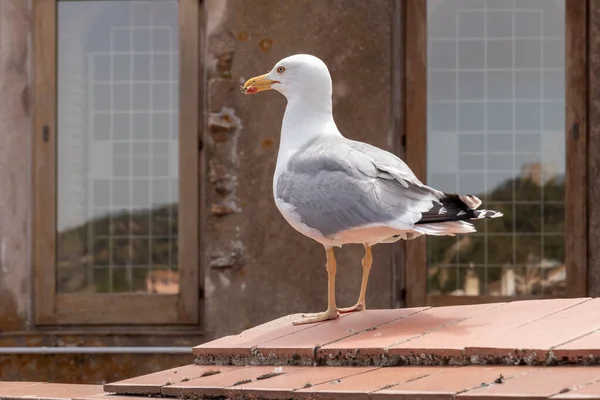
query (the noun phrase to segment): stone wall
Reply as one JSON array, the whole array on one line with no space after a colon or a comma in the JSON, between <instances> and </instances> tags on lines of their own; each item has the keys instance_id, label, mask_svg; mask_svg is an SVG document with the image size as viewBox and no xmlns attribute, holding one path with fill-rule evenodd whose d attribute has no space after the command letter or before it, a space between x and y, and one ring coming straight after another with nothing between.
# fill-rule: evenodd
<instances>
[{"instance_id":1,"label":"stone wall","mask_svg":"<svg viewBox=\"0 0 600 400\"><path fill-rule=\"evenodd\" d=\"M239 87L246 79L267 72L280 59L296 53L309 53L324 59L333 77L333 109L338 127L345 136L391 149L393 141L391 106L391 54L393 1L287 0L208 0L206 4L207 32L206 57L208 128L205 137L205 152L208 174L206 182L206 213L203 233L206 253L206 326L208 334L218 336L247 329L255 325L290 313L323 311L326 307L327 279L324 247L292 229L278 212L273 202L272 184L285 98L275 91L249 96L241 95ZM338 305L349 306L356 302L360 285L362 246L356 245L337 250L338 258L337 292ZM375 251L367 302L368 307L379 308L392 306L392 275L391 246L378 246Z\"/></svg>"}]
</instances>

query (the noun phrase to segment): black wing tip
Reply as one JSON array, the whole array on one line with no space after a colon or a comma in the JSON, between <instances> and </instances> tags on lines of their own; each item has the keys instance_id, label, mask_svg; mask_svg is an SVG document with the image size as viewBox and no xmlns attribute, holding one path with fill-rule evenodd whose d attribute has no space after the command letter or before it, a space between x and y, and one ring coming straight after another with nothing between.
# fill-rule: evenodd
<instances>
[{"instance_id":1,"label":"black wing tip","mask_svg":"<svg viewBox=\"0 0 600 400\"><path fill-rule=\"evenodd\" d=\"M455 193L444 193L444 196L438 200L442 203L451 203L457 206L461 209L465 211L470 211L475 210L483 203L477 196L471 195L462 195Z\"/></svg>"},{"instance_id":2,"label":"black wing tip","mask_svg":"<svg viewBox=\"0 0 600 400\"><path fill-rule=\"evenodd\" d=\"M479 210L474 212L475 216L474 220L475 219L496 218L502 217L503 213L498 211L492 210Z\"/></svg>"}]
</instances>

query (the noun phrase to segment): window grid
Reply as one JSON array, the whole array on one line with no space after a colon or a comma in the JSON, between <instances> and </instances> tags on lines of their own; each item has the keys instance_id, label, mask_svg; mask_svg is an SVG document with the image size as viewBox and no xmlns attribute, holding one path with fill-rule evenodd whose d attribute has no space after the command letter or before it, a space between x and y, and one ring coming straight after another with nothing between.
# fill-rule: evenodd
<instances>
[{"instance_id":1,"label":"window grid","mask_svg":"<svg viewBox=\"0 0 600 400\"><path fill-rule=\"evenodd\" d=\"M483 267L484 295L490 282L488 272L489 268L506 267L506 263L497 265L489 260L489 247L494 238L509 236L512 240L512 259L510 264L511 268L532 267L518 261L517 247L521 238L540 237L540 259L537 266L544 278L547 271L541 267L545 260L546 238L564 238L564 231L552 232L545 227L545 206L564 207L563 197L546 199L545 182L556 175L542 167L548 162L552 162L545 153L542 139L542 135L564 135L563 131L546 129L544 104L555 104L564 109L564 97L552 97L553 93L548 94L544 91L546 72L564 72L564 67L546 66L544 42L564 42L564 38L559 36L544 36L544 8L519 8L516 1L512 0L512 8L487 8L487 1L482 1L483 8L456 10L455 37L429 37L428 44L440 43L449 47L454 42L454 67L440 67L428 61L428 81L432 82L433 73L448 73L454 75L454 98L436 98L432 96L432 83L428 84L428 108L437 105L454 106L454 129L449 129L452 125L428 127L429 135L436 138L440 135L449 134L459 136L467 134L482 135L483 151L463 150L459 144L458 153L459 158L482 156L483 169L466 168L460 165L445 175L449 177L454 174L455 187L437 188L442 190L463 192L461 185L472 173L483 177L483 185L478 192L470 192L480 195L484 203L483 207L491 208L500 205L512 208L512 231L507 233L490 232L491 220L476 223L479 233L458 236L453 240L456 248L460 247L461 240L466 236L483 239L484 259L476 263L461 259L461 251L456 251L454 263L430 263L428 267L456 269L456 289L460 290L461 268ZM505 173L510 177L517 178L522 173L526 156L539 163L539 200L521 200L518 195L519 190L516 179L512 179L512 198L500 200L488 197L490 173ZM516 223L518 207L524 205L538 206L540 214L540 230L533 232L518 231ZM517 67L518 62L516 49L519 42L536 40L540 58L539 67ZM488 65L490 42L511 42L511 67L492 67ZM490 73L501 72L510 73L510 98L495 98L488 93L488 74ZM483 99L465 97L461 92L461 73L483 73ZM460 54L461 44L470 42L483 43L483 65L478 67L468 67L461 65ZM490 14L495 12L510 13L512 36L488 36L488 21ZM490 129L488 116L498 104L512 105L510 131ZM534 72L539 74L540 89L537 96L524 97L516 94L518 90L517 73ZM525 104L539 104L539 129L525 129L517 124L518 107ZM516 19L520 13L536 14L540 22L539 36L516 36ZM461 113L461 105L479 105L483 103L482 129L464 129ZM461 24L464 15L481 11L483 22L483 36L460 36ZM488 147L489 134L504 135L512 142L512 151L494 151ZM522 134L539 136L539 151L518 151L519 142L524 140ZM496 156L512 157L512 168L489 167L489 159ZM428 254L432 245L439 238L428 238ZM428 169L428 181L439 172ZM428 46L431 59L432 46ZM428 284L431 291L431 279ZM429 119L432 112L428 110Z\"/></svg>"},{"instance_id":2,"label":"window grid","mask_svg":"<svg viewBox=\"0 0 600 400\"><path fill-rule=\"evenodd\" d=\"M484 68L473 67L471 68L460 68L460 72L482 72L486 71L491 72L538 72L541 70L537 67L519 67L515 68L497 67L492 67ZM447 68L442 67L438 68L428 68L429 72L455 72L455 68ZM560 72L564 71L564 68L554 67L545 67L544 70L547 71L555 71Z\"/></svg>"},{"instance_id":3,"label":"window grid","mask_svg":"<svg viewBox=\"0 0 600 400\"><path fill-rule=\"evenodd\" d=\"M109 223L107 235L96 231L93 223L88 229L88 247L93 250L98 243L108 244L108 263L89 257L87 274L88 286L95 286L95 271L108 271L107 292L124 291L115 289L115 272L124 269L127 283L126 291L133 292L134 270L145 270L147 276L152 270L177 268L175 254L178 234L174 231L172 222L177 216L174 208L178 195L178 169L173 167L178 148L177 129L175 123L178 118L176 88L179 83L176 72L178 51L173 48L173 27L157 23L151 3L147 1L131 1L130 5L129 24L125 26L113 26L110 30L110 50L86 52L88 68L88 108L90 136L88 152L92 154L104 143L110 144L109 156L112 161L112 171L103 178L88 176L89 197L88 201L90 218L108 217ZM167 79L154 79L156 55L168 57ZM136 79L135 56L148 56L148 78ZM155 207L166 207L166 231L154 232ZM136 105L135 85L146 85L148 92L147 106L143 109ZM128 79L117 79L116 56L128 57ZM136 215L144 206L147 213L147 233L135 232ZM168 34L169 50L155 50L154 35L157 31ZM153 242L167 242L167 259L160 262L153 254ZM154 90L158 86L167 86L167 107L157 107ZM127 185L127 204L115 201L115 182L120 182ZM139 257L133 243L147 242L147 263L135 263L134 259ZM126 235L113 232L115 221L123 219L122 213L128 213L128 231ZM135 49L134 32L147 33L148 50ZM126 119L128 131L125 138L116 137L115 117ZM95 123L101 117L108 117L109 138L98 138L100 132ZM140 196L134 192L135 183L143 183L142 187L147 188L147 201L144 205L136 203L135 198ZM117 50L117 34L125 33L129 38L129 51ZM142 8L149 9L148 20L143 25L133 21L133 15ZM108 110L96 102L99 90L108 88ZM160 129L153 120L157 115L166 116L166 128L161 137L156 137ZM109 58L108 78L96 76L101 65L101 58ZM116 87L127 89L129 100L117 99ZM107 191L104 196L96 190L96 184L108 181ZM147 129L142 137L135 137L142 129L134 124L142 120ZM164 184L159 198L155 197L157 178ZM124 251L127 257L124 265L123 260L117 257L117 251ZM140 144L148 145L145 154L138 154ZM98 197L107 197L110 203L99 205ZM156 168L157 162L163 167L161 172ZM118 171L126 165L129 172ZM160 149L167 152L162 154L156 152Z\"/></svg>"}]
</instances>

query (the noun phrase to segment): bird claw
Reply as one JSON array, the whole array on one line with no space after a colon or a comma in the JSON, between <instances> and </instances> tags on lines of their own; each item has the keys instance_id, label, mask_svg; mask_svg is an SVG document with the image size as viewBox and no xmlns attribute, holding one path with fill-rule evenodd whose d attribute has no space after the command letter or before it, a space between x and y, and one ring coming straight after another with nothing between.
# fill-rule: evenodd
<instances>
[{"instance_id":1,"label":"bird claw","mask_svg":"<svg viewBox=\"0 0 600 400\"><path fill-rule=\"evenodd\" d=\"M324 313L322 312L318 313L311 313L303 314L302 313L301 318L310 318L318 316Z\"/></svg>"},{"instance_id":2,"label":"bird claw","mask_svg":"<svg viewBox=\"0 0 600 400\"><path fill-rule=\"evenodd\" d=\"M312 323L320 322L334 319L338 319L339 315L338 311L334 309L330 310L328 309L327 311L319 313L307 314L303 314L301 319L293 322L292 325L298 325Z\"/></svg>"},{"instance_id":3,"label":"bird claw","mask_svg":"<svg viewBox=\"0 0 600 400\"><path fill-rule=\"evenodd\" d=\"M343 308L338 309L338 312L341 313L348 313L353 312L366 310L366 307L364 303L358 303L351 307Z\"/></svg>"}]
</instances>

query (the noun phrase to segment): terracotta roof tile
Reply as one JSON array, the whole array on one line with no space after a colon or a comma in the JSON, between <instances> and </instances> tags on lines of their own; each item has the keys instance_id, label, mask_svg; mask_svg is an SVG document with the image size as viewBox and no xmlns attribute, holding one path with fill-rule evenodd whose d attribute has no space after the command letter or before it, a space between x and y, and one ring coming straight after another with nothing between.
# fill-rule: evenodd
<instances>
[{"instance_id":1,"label":"terracotta roof tile","mask_svg":"<svg viewBox=\"0 0 600 400\"><path fill-rule=\"evenodd\" d=\"M40 382L16 381L6 382L1 382L0 380L0 392L8 390L13 389L30 386L44 384Z\"/></svg>"},{"instance_id":2,"label":"terracotta roof tile","mask_svg":"<svg viewBox=\"0 0 600 400\"><path fill-rule=\"evenodd\" d=\"M150 394L142 396L130 396L99 393L100 387L92 385L37 384L27 385L0 384L4 388L13 387L0 392L0 399L21 399L136 400L165 397L203 398L213 396L223 396L242 399L264 398L277 399L402 399L409 400L432 399L492 399L496 400L520 398L539 399L555 398L560 399L600 399L600 366L581 367L573 366L561 367L491 366L443 367L295 367L249 366L219 374L194 379L174 385L163 386L160 394Z\"/></svg>"},{"instance_id":3,"label":"terracotta roof tile","mask_svg":"<svg viewBox=\"0 0 600 400\"><path fill-rule=\"evenodd\" d=\"M217 369L211 366L203 366L192 364L141 376L104 385L104 390L107 392L122 394L160 394L162 386L175 384L197 378L205 374L209 374ZM230 370L241 367L224 366L218 368L221 372Z\"/></svg>"},{"instance_id":4,"label":"terracotta roof tile","mask_svg":"<svg viewBox=\"0 0 600 400\"><path fill-rule=\"evenodd\" d=\"M548 351L552 348L557 347L574 340L600 328L600 298L583 302L577 305L517 327L506 330L500 335L495 335L491 337L487 337L476 344L467 348L467 354L472 355L515 358L523 359L534 358L541 362L546 361Z\"/></svg>"},{"instance_id":5,"label":"terracotta roof tile","mask_svg":"<svg viewBox=\"0 0 600 400\"><path fill-rule=\"evenodd\" d=\"M484 340L488 343L502 336L507 330L528 324L534 320L542 318L586 301L585 299L557 299L555 300L538 300L514 302L505 304L438 330L409 341L393 346L389 350L389 354L397 354L404 355L412 353L460 357L464 348L476 346L480 341Z\"/></svg>"},{"instance_id":6,"label":"terracotta roof tile","mask_svg":"<svg viewBox=\"0 0 600 400\"><path fill-rule=\"evenodd\" d=\"M576 361L580 360L587 361L593 361L593 359L600 359L600 330L598 330L554 348L553 351L555 357L560 360L565 359L572 361Z\"/></svg>"},{"instance_id":7,"label":"terracotta roof tile","mask_svg":"<svg viewBox=\"0 0 600 400\"><path fill-rule=\"evenodd\" d=\"M305 387L317 387L325 385L336 385L343 382L349 382L360 381L363 374L377 370L377 367L297 367L296 370L290 373L262 380L257 380L235 387L236 392L249 397L258 398L288 398L292 392L297 391L293 397L298 398Z\"/></svg>"},{"instance_id":8,"label":"terracotta roof tile","mask_svg":"<svg viewBox=\"0 0 600 400\"><path fill-rule=\"evenodd\" d=\"M381 390L372 394L371 398L375 400L391 399L401 397L407 398L412 397L427 398L432 397L436 399L453 399L456 394L486 385L492 385L496 382L508 380L514 377L526 374L536 370L533 367L499 366L470 366L468 367L449 367L440 373L430 375L426 377L395 386L388 389Z\"/></svg>"},{"instance_id":9,"label":"terracotta roof tile","mask_svg":"<svg viewBox=\"0 0 600 400\"><path fill-rule=\"evenodd\" d=\"M425 367L417 366L393 367L349 367L247 366L219 374L197 378L176 384L162 387L162 396L175 397L199 397L222 396L236 398L307 399L404 399L408 400L427 399L492 399L496 400L517 398L544 399L554 396L565 399L576 399L595 398L600 396L600 366L579 367L575 366L550 367L508 366ZM85 400L100 400L98 397Z\"/></svg>"},{"instance_id":10,"label":"terracotta roof tile","mask_svg":"<svg viewBox=\"0 0 600 400\"><path fill-rule=\"evenodd\" d=\"M344 399L348 398L357 399L370 399L369 393L406 382L441 373L444 370L440 367L391 367L387 368L381 368L356 375L354 375L349 379L344 379L340 381L329 382L299 390L294 396L312 398L319 396L329 399Z\"/></svg>"},{"instance_id":11,"label":"terracotta roof tile","mask_svg":"<svg viewBox=\"0 0 600 400\"><path fill-rule=\"evenodd\" d=\"M543 364L553 360L592 364L599 362L599 346L593 344L600 333L600 320L593 317L600 314L600 299L565 299L539 300L443 307L385 310L371 310L346 315L336 320L310 325L292 326L291 321L299 316L287 317L242 333L204 344L195 348L198 364L310 365L378 365L382 366L421 365L517 364Z\"/></svg>"},{"instance_id":12,"label":"terracotta roof tile","mask_svg":"<svg viewBox=\"0 0 600 400\"><path fill-rule=\"evenodd\" d=\"M265 356L274 356L278 358L298 357L305 358L313 358L315 349L354 335L361 332L369 332L384 324L399 320L407 320L411 315L419 313L425 308L414 308L412 309L374 310L350 314L344 318L340 318L296 333L267 342L258 345L257 349L259 353Z\"/></svg>"},{"instance_id":13,"label":"terracotta roof tile","mask_svg":"<svg viewBox=\"0 0 600 400\"><path fill-rule=\"evenodd\" d=\"M8 400L28 398L33 398L37 400L70 400L76 397L97 395L104 393L101 385L58 384L52 383L38 384L19 386L0 391L0 398L3 400Z\"/></svg>"},{"instance_id":14,"label":"terracotta roof tile","mask_svg":"<svg viewBox=\"0 0 600 400\"><path fill-rule=\"evenodd\" d=\"M595 400L600 400L600 380L596 381L587 385L581 386L572 390L553 396L552 399L565 399L576 400L580 399Z\"/></svg>"},{"instance_id":15,"label":"terracotta roof tile","mask_svg":"<svg viewBox=\"0 0 600 400\"><path fill-rule=\"evenodd\" d=\"M501 303L430 308L407 317L381 326L375 330L363 332L340 341L320 347L317 352L317 357L328 358L337 357L341 359L358 356L359 357L378 356L384 353L386 349L397 344L408 342L429 332L434 332L464 320L473 316L501 306ZM455 332L453 336L455 339L468 332L463 329ZM360 354L355 354L358 348Z\"/></svg>"},{"instance_id":16,"label":"terracotta roof tile","mask_svg":"<svg viewBox=\"0 0 600 400\"><path fill-rule=\"evenodd\" d=\"M301 367L294 367L254 366L247 366L199 378L173 385L162 387L162 394L175 397L184 396L194 396L198 395L209 396L221 396L225 394L229 388L253 381L271 374L278 373L293 373L303 368Z\"/></svg>"},{"instance_id":17,"label":"terracotta roof tile","mask_svg":"<svg viewBox=\"0 0 600 400\"><path fill-rule=\"evenodd\" d=\"M567 392L572 389L600 379L600 367L586 367L568 366L566 367L549 367L541 368L536 371L509 379L503 384L492 385L472 390L459 395L457 399L475 398L479 400L489 399L498 400L519 397L531 399L545 399L551 396L565 392Z\"/></svg>"},{"instance_id":18,"label":"terracotta roof tile","mask_svg":"<svg viewBox=\"0 0 600 400\"><path fill-rule=\"evenodd\" d=\"M326 322L324 322L308 325L292 325L292 321L300 318L301 314L289 315L245 331L237 335L229 335L200 345L193 348L193 354L197 356L206 356L214 358L233 356L249 356L253 348L260 344L304 330L313 328Z\"/></svg>"}]
</instances>

